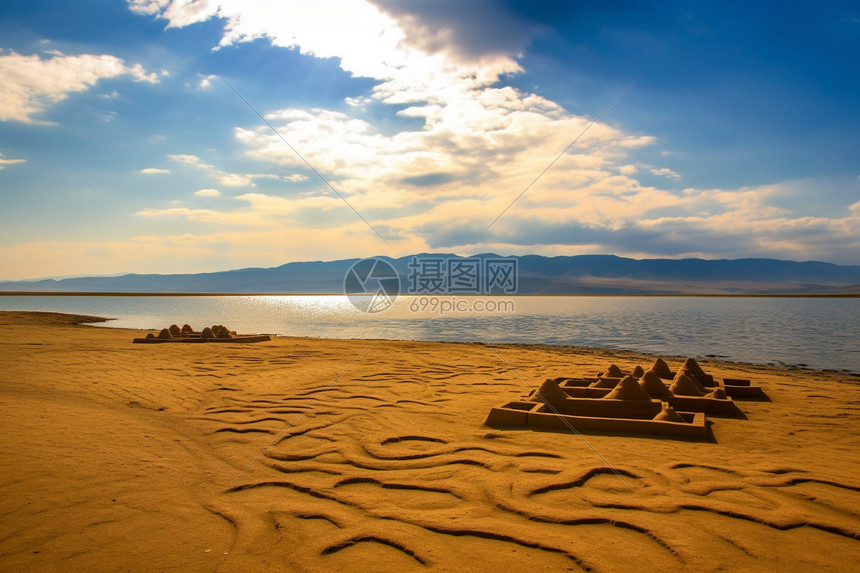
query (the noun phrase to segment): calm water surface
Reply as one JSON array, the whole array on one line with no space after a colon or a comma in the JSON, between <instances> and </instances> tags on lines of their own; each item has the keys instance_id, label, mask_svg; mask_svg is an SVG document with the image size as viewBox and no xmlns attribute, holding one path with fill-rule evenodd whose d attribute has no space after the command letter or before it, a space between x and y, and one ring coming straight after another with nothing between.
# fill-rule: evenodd
<instances>
[{"instance_id":1,"label":"calm water surface","mask_svg":"<svg viewBox=\"0 0 860 573\"><path fill-rule=\"evenodd\" d=\"M172 323L188 323L197 328L220 322L240 331L297 336L345 338L377 338L444 341L481 341L499 343L555 344L626 349L650 353L702 357L712 355L732 361L804 365L818 369L833 369L860 372L860 298L759 298L657 297L496 297L479 299L505 308L495 312L442 312L430 299L401 296L389 310L371 315L355 309L345 296L267 296L139 297L86 296L40 297L0 296L0 310L44 310L94 315L116 318L105 326L150 329L160 329ZM463 297L457 304L473 305L477 300Z\"/></svg>"}]
</instances>

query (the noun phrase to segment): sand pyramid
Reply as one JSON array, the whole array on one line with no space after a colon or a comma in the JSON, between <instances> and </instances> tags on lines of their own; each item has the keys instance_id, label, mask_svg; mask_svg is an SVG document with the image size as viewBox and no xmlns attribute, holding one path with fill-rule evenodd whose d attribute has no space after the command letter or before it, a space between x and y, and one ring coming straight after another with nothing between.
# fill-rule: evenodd
<instances>
[{"instance_id":1,"label":"sand pyramid","mask_svg":"<svg viewBox=\"0 0 860 573\"><path fill-rule=\"evenodd\" d=\"M718 399L727 399L727 396L725 390L721 388L716 388L704 395L707 397Z\"/></svg>"},{"instance_id":2,"label":"sand pyramid","mask_svg":"<svg viewBox=\"0 0 860 573\"><path fill-rule=\"evenodd\" d=\"M641 378L644 374L644 370L641 366L637 365L630 374L635 378Z\"/></svg>"},{"instance_id":3,"label":"sand pyramid","mask_svg":"<svg viewBox=\"0 0 860 573\"><path fill-rule=\"evenodd\" d=\"M684 422L686 421L677 413L674 408L667 403L663 402L663 409L652 419L659 421Z\"/></svg>"},{"instance_id":4,"label":"sand pyramid","mask_svg":"<svg viewBox=\"0 0 860 573\"><path fill-rule=\"evenodd\" d=\"M181 331L178 325L174 324L172 324L168 329L171 335L173 336L177 336L181 335Z\"/></svg>"},{"instance_id":5,"label":"sand pyramid","mask_svg":"<svg viewBox=\"0 0 860 573\"><path fill-rule=\"evenodd\" d=\"M193 332L193 328L188 324L184 324L181 329L181 333L183 334L187 334Z\"/></svg>"},{"instance_id":6,"label":"sand pyramid","mask_svg":"<svg viewBox=\"0 0 860 573\"><path fill-rule=\"evenodd\" d=\"M215 338L215 336L211 328L207 327L205 328L204 328L201 334L201 338L204 339L208 339Z\"/></svg>"},{"instance_id":7,"label":"sand pyramid","mask_svg":"<svg viewBox=\"0 0 860 573\"><path fill-rule=\"evenodd\" d=\"M612 363L608 368L602 375L603 377L612 378L621 378L625 375L618 366Z\"/></svg>"},{"instance_id":8,"label":"sand pyramid","mask_svg":"<svg viewBox=\"0 0 860 573\"><path fill-rule=\"evenodd\" d=\"M603 399L628 400L650 400L651 398L645 390L641 387L636 379L631 376L624 376L616 387L607 394Z\"/></svg>"},{"instance_id":9,"label":"sand pyramid","mask_svg":"<svg viewBox=\"0 0 860 573\"><path fill-rule=\"evenodd\" d=\"M168 329L162 329L158 336L159 339L170 339L173 337Z\"/></svg>"},{"instance_id":10,"label":"sand pyramid","mask_svg":"<svg viewBox=\"0 0 860 573\"><path fill-rule=\"evenodd\" d=\"M654 372L659 373L670 373L671 371L667 363L663 359L658 357L655 361L651 368Z\"/></svg>"},{"instance_id":11,"label":"sand pyramid","mask_svg":"<svg viewBox=\"0 0 860 573\"><path fill-rule=\"evenodd\" d=\"M535 401L541 401L548 405L558 408L562 407L568 398L567 394L560 388L557 380L547 379L540 387L534 397Z\"/></svg>"},{"instance_id":12,"label":"sand pyramid","mask_svg":"<svg viewBox=\"0 0 860 573\"><path fill-rule=\"evenodd\" d=\"M705 393L694 381L681 371L679 371L669 389L674 394L680 396L703 396Z\"/></svg>"},{"instance_id":13,"label":"sand pyramid","mask_svg":"<svg viewBox=\"0 0 860 573\"><path fill-rule=\"evenodd\" d=\"M683 375L690 379L699 391L703 394L707 393L708 391L699 380L699 377L689 370L682 368L675 374L675 379L677 379L679 375Z\"/></svg>"},{"instance_id":14,"label":"sand pyramid","mask_svg":"<svg viewBox=\"0 0 860 573\"><path fill-rule=\"evenodd\" d=\"M687 370L691 372L695 377L703 380L707 378L707 375L697 362L693 358L687 357L681 367L681 370Z\"/></svg>"},{"instance_id":15,"label":"sand pyramid","mask_svg":"<svg viewBox=\"0 0 860 573\"><path fill-rule=\"evenodd\" d=\"M232 338L232 335L228 328L222 325L221 330L217 332L216 337L219 338Z\"/></svg>"},{"instance_id":16,"label":"sand pyramid","mask_svg":"<svg viewBox=\"0 0 860 573\"><path fill-rule=\"evenodd\" d=\"M663 382L655 372L649 370L643 374L639 381L639 385L645 390L647 394L653 398L666 398L672 395L671 393Z\"/></svg>"},{"instance_id":17,"label":"sand pyramid","mask_svg":"<svg viewBox=\"0 0 860 573\"><path fill-rule=\"evenodd\" d=\"M601 378L594 382L589 385L589 387L594 388L614 388L617 386L620 377L616 378Z\"/></svg>"}]
</instances>

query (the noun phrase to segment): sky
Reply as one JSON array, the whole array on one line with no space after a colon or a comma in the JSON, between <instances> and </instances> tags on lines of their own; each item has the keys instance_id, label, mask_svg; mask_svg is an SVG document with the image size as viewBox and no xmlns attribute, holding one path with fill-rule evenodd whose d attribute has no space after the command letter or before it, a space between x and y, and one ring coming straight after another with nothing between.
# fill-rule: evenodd
<instances>
[{"instance_id":1,"label":"sky","mask_svg":"<svg viewBox=\"0 0 860 573\"><path fill-rule=\"evenodd\" d=\"M464 0L77 0L7 0L0 4L0 280L83 275L199 272L280 265L288 262L436 252L559 255L610 254L639 258L772 258L860 265L860 6L855 2L748 2Z\"/></svg>"}]
</instances>

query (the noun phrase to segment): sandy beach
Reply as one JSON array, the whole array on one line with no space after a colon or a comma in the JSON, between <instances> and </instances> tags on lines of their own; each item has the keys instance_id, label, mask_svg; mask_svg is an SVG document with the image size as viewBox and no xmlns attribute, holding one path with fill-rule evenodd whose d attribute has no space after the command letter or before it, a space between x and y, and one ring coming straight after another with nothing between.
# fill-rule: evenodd
<instances>
[{"instance_id":1,"label":"sandy beach","mask_svg":"<svg viewBox=\"0 0 860 573\"><path fill-rule=\"evenodd\" d=\"M131 344L142 332L80 325L81 317L43 313L0 312L0 414L4 423L0 445L0 571L712 571L849 571L860 561L860 378L844 373L700 362L715 377L749 378L762 387L771 400L738 403L747 419L710 417L714 443L642 436L582 434L488 427L483 424L491 407L519 397L548 378L594 374L610 365L647 367L655 357L606 350L418 342L279 338L256 344ZM684 357L663 357L676 367Z\"/></svg>"}]
</instances>

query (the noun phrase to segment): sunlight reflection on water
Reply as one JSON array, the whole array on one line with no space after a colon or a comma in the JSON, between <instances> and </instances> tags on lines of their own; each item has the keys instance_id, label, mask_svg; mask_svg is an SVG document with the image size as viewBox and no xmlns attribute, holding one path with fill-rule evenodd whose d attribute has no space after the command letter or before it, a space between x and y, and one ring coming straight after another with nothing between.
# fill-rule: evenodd
<instances>
[{"instance_id":1,"label":"sunlight reflection on water","mask_svg":"<svg viewBox=\"0 0 860 573\"><path fill-rule=\"evenodd\" d=\"M419 297L399 297L390 309L376 314L358 311L344 295L288 295L280 296L132 297L90 296L56 297L0 297L0 310L46 310L115 317L108 327L159 329L173 323L188 323L196 327L222 323L240 331L311 337L408 339L444 341L475 341L572 345L627 349L652 353L702 357L712 355L742 362L804 364L814 368L845 369L860 373L860 298L763 298L553 296L495 297L457 297L458 303L471 309L478 300L501 306L506 301L514 306L495 312L443 312L440 298L435 306Z\"/></svg>"}]
</instances>

